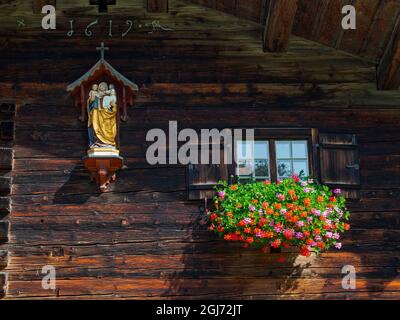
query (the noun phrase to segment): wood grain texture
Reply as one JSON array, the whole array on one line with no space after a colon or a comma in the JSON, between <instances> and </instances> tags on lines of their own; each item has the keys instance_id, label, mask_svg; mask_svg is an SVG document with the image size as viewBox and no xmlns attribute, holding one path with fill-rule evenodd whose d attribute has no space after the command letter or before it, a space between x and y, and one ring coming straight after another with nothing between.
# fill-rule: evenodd
<instances>
[{"instance_id":1,"label":"wood grain texture","mask_svg":"<svg viewBox=\"0 0 400 320\"><path fill-rule=\"evenodd\" d=\"M381 89L391 89L393 90L400 89L400 13L396 25L395 29L387 46L386 50L380 63L378 69L378 87Z\"/></svg>"},{"instance_id":2,"label":"wood grain texture","mask_svg":"<svg viewBox=\"0 0 400 320\"><path fill-rule=\"evenodd\" d=\"M267 10L264 34L263 37L263 47L264 51L277 52L283 52L287 50L289 43L289 38L291 34L297 10L297 0L285 0L281 1L271 0L267 0L265 10Z\"/></svg>"},{"instance_id":3,"label":"wood grain texture","mask_svg":"<svg viewBox=\"0 0 400 320\"><path fill-rule=\"evenodd\" d=\"M8 284L8 274L4 272L0 272L0 298L2 298L7 294Z\"/></svg>"},{"instance_id":4,"label":"wood grain texture","mask_svg":"<svg viewBox=\"0 0 400 320\"><path fill-rule=\"evenodd\" d=\"M169 0L146 0L147 4L147 11L150 12L168 12L168 4Z\"/></svg>"}]
</instances>

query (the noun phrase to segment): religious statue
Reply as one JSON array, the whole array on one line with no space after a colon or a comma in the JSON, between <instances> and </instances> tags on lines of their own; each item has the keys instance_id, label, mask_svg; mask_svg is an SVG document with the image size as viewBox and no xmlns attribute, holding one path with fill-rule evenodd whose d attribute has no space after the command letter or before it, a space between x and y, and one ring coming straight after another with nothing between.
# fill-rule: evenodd
<instances>
[{"instance_id":1,"label":"religious statue","mask_svg":"<svg viewBox=\"0 0 400 320\"><path fill-rule=\"evenodd\" d=\"M78 79L69 85L67 89L75 99L75 104L81 106L79 119L84 122L86 113L88 117L87 127L88 131L89 149L83 158L84 166L90 171L92 180L96 181L101 192L107 191L109 185L116 180L116 172L123 167L123 158L121 157L117 148L118 136L117 114L123 122L128 120L127 111L127 104L132 105L134 96L138 90L138 86L120 73L107 62L104 57L104 51L110 50L101 42L101 46L96 48L101 53L99 61L87 72ZM99 78L104 79L102 83L97 83Z\"/></svg>"},{"instance_id":2,"label":"religious statue","mask_svg":"<svg viewBox=\"0 0 400 320\"><path fill-rule=\"evenodd\" d=\"M88 124L89 145L90 149L101 148L116 148L117 125L116 120L117 122L117 97L115 88L113 84L108 85L107 83L103 82L98 85L94 84L91 91L89 93L89 97L87 102Z\"/></svg>"}]
</instances>

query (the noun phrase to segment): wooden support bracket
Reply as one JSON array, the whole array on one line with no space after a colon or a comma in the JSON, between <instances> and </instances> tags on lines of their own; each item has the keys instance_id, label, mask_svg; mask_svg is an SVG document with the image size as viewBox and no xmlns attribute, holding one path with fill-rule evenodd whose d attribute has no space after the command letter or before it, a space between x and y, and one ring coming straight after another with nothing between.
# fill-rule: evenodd
<instances>
[{"instance_id":1,"label":"wooden support bracket","mask_svg":"<svg viewBox=\"0 0 400 320\"><path fill-rule=\"evenodd\" d=\"M85 157L84 160L84 164L86 168L90 171L91 175L91 179L97 183L101 192L106 192L110 183L116 182L116 172L123 167L123 157Z\"/></svg>"}]
</instances>

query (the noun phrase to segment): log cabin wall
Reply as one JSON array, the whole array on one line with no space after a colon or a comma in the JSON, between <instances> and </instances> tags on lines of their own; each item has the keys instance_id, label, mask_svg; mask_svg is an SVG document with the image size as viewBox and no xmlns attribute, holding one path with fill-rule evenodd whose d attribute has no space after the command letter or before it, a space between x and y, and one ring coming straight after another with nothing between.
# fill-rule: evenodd
<instances>
[{"instance_id":1,"label":"log cabin wall","mask_svg":"<svg viewBox=\"0 0 400 320\"><path fill-rule=\"evenodd\" d=\"M70 17L75 15L79 25L85 25L98 15L95 9L81 11L57 0L59 29L47 32L33 26L15 31L11 26L19 12L6 6L10 15L2 18L0 100L18 101L15 120L14 165L12 176L9 251L7 299L42 298L182 298L189 299L220 298L310 299L317 298L398 298L400 290L398 274L400 237L398 203L400 196L400 91L377 92L375 64L295 36L291 38L288 52L283 54L264 53L260 44L263 28L260 24L236 18L213 10L179 1L170 1L169 14L149 16L138 3L110 8L110 15L123 24L127 14L141 19L144 24L156 18L174 31L150 33L146 30L137 30L125 38L106 38L107 24L92 38L85 38L82 34L66 38ZM179 128L228 128L242 127L317 128L326 132L357 134L361 163L361 200L350 202L352 230L344 236L342 251L331 250L317 257L305 258L290 254L286 263L278 263L276 254L267 255L219 240L205 228L196 203L187 201L185 166L149 166L146 161L146 133L152 128L167 128L169 120L178 121ZM65 90L68 83L80 76L98 60L98 54L94 49L103 39L110 48L105 57L115 68L140 85L139 95L129 111L130 121L121 125L121 152L128 166L119 173L117 182L106 194L100 194L83 167L81 158L86 150L87 135L85 125L78 120L79 112ZM44 290L41 286L41 267L52 264L57 269L57 290ZM357 271L357 290L343 290L341 269L345 265L354 265ZM41 15L28 15L27 22L40 24Z\"/></svg>"}]
</instances>

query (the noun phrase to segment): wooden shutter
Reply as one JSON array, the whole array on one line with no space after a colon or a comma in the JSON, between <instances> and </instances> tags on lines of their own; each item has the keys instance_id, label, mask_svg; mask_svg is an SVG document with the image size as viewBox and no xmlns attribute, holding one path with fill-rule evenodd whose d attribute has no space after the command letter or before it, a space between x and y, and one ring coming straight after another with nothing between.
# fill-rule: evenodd
<instances>
[{"instance_id":1,"label":"wooden shutter","mask_svg":"<svg viewBox=\"0 0 400 320\"><path fill-rule=\"evenodd\" d=\"M220 154L221 164L212 164L212 146L210 143L209 150L209 164L189 164L187 168L187 175L188 197L189 200L195 200L212 199L215 195L215 186L217 186L218 182L222 180L228 181L232 172L232 165L226 163L227 156L224 148L224 144L220 145ZM199 148L199 154L200 152L200 146Z\"/></svg>"},{"instance_id":2,"label":"wooden shutter","mask_svg":"<svg viewBox=\"0 0 400 320\"><path fill-rule=\"evenodd\" d=\"M354 199L359 198L360 178L360 171L359 154L356 136L353 134L335 134L319 133L319 154L320 176L321 183L329 186L333 188L342 188L343 189L345 197Z\"/></svg>"}]
</instances>

